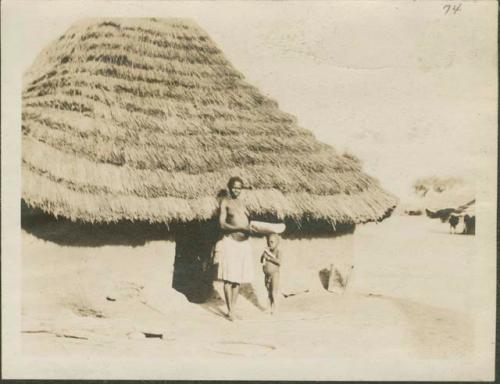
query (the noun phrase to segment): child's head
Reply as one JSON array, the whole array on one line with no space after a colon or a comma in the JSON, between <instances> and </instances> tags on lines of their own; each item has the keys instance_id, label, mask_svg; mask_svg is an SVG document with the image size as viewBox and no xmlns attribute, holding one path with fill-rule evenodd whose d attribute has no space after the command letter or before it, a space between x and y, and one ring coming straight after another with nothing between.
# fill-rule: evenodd
<instances>
[{"instance_id":1,"label":"child's head","mask_svg":"<svg viewBox=\"0 0 500 384\"><path fill-rule=\"evenodd\" d=\"M280 238L278 234L271 234L266 236L267 242L268 247L272 250L276 249L278 247Z\"/></svg>"}]
</instances>

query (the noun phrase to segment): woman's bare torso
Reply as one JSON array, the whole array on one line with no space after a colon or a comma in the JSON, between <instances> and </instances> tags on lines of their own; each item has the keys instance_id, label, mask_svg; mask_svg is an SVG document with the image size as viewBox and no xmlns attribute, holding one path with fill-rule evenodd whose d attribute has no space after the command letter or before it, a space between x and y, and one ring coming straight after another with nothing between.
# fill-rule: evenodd
<instances>
[{"instance_id":1,"label":"woman's bare torso","mask_svg":"<svg viewBox=\"0 0 500 384\"><path fill-rule=\"evenodd\" d=\"M247 211L240 201L233 199L227 199L226 202L226 222L231 225L234 225L240 227L247 227L249 223L248 215ZM247 233L238 231L230 232L231 237L236 240L245 240L249 237Z\"/></svg>"}]
</instances>

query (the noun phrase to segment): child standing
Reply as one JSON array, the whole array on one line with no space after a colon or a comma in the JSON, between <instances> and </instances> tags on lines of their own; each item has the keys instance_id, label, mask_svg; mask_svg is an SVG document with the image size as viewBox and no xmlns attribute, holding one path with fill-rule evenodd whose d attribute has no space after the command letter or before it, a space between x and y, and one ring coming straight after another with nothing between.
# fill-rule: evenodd
<instances>
[{"instance_id":1,"label":"child standing","mask_svg":"<svg viewBox=\"0 0 500 384\"><path fill-rule=\"evenodd\" d=\"M261 262L263 265L263 270L265 277L265 285L267 290L270 303L271 314L273 314L276 306L276 299L278 298L279 280L279 270L282 259L282 254L279 248L279 235L275 234L271 234L266 237L267 245L261 257Z\"/></svg>"}]
</instances>

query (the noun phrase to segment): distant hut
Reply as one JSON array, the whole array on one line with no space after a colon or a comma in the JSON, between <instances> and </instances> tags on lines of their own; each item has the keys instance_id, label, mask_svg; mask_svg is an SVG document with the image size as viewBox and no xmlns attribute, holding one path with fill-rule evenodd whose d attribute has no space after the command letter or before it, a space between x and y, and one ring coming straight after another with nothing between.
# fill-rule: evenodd
<instances>
[{"instance_id":1,"label":"distant hut","mask_svg":"<svg viewBox=\"0 0 500 384\"><path fill-rule=\"evenodd\" d=\"M434 212L446 209L450 209L449 214L454 210L450 208L458 208L460 205L472 200L475 198L475 191L473 183L457 177L440 177L433 176L418 179L413 186L413 194L407 198L405 202L399 206L406 215L420 215L427 212ZM442 220L448 220L448 216Z\"/></svg>"},{"instance_id":2,"label":"distant hut","mask_svg":"<svg viewBox=\"0 0 500 384\"><path fill-rule=\"evenodd\" d=\"M22 199L25 212L43 212L60 224L96 235L106 244L105 230L119 235L124 228L134 235L142 227L146 236L169 231L176 241L174 283L194 300L209 265L209 250L214 241L218 204L217 195L230 176L240 175L250 188L245 195L245 202L251 215L258 218L288 223L284 244L290 273L308 271L310 279L321 281L321 269L332 271L337 262L351 254L349 242L334 239L338 234L352 233L356 224L382 220L389 215L397 200L382 189L377 180L363 173L359 162L338 153L331 147L316 140L312 133L299 127L294 117L280 110L276 102L264 96L235 70L207 34L191 21L177 19L92 19L76 24L40 54L24 78L22 114ZM253 245L257 254L264 242L255 238ZM340 285L345 284L347 273L341 272ZM29 230L36 232L36 224Z\"/></svg>"}]
</instances>

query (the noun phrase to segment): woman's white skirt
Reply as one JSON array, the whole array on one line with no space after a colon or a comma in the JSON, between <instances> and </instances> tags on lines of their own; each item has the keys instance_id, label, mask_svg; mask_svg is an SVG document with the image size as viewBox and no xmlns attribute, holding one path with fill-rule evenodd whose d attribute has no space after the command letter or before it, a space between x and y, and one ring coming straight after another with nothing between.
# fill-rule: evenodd
<instances>
[{"instance_id":1,"label":"woman's white skirt","mask_svg":"<svg viewBox=\"0 0 500 384\"><path fill-rule=\"evenodd\" d=\"M226 235L223 239L217 242L215 249L214 261L218 263L218 272L217 277L218 279L235 283L248 283L252 281L254 276L254 271L253 256L249 240L238 241L233 239L230 235Z\"/></svg>"}]
</instances>

